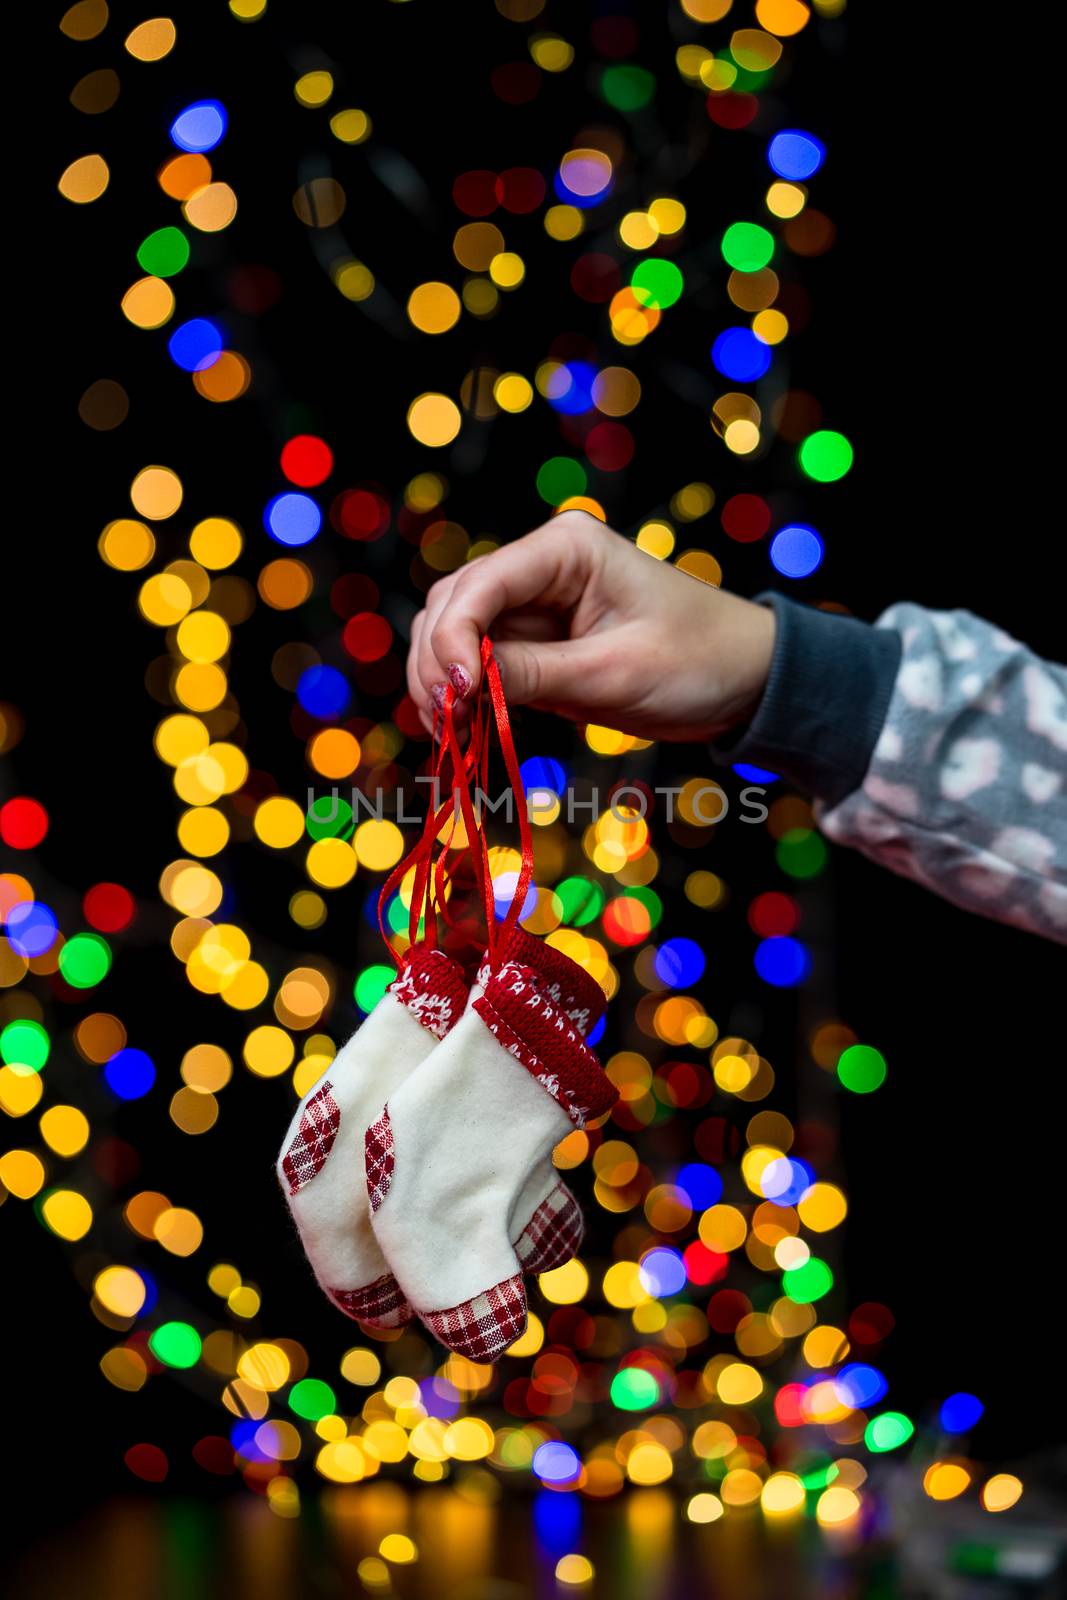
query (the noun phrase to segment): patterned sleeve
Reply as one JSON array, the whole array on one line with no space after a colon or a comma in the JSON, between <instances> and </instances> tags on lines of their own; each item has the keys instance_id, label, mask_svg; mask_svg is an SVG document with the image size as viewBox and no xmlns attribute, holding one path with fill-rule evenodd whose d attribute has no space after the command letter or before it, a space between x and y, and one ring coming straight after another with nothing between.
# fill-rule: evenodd
<instances>
[{"instance_id":1,"label":"patterned sleeve","mask_svg":"<svg viewBox=\"0 0 1067 1600\"><path fill-rule=\"evenodd\" d=\"M939 612L900 602L881 616L875 628L897 633L903 650L883 723L863 779L848 795L820 805L819 824L832 840L857 848L881 864L920 883L967 910L1067 943L1067 669L1044 661L1001 630L965 611Z\"/></svg>"}]
</instances>

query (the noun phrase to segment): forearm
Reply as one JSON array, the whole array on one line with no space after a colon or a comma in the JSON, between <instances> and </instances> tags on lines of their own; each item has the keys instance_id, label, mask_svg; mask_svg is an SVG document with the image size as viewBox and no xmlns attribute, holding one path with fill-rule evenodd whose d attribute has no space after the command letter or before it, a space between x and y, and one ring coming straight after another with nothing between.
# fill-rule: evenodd
<instances>
[{"instance_id":1,"label":"forearm","mask_svg":"<svg viewBox=\"0 0 1067 1600\"><path fill-rule=\"evenodd\" d=\"M829 837L924 885L964 908L1067 943L1067 671L1043 661L998 629L966 612L934 612L905 602L890 609L873 627L769 595L778 620L778 636L767 689L751 724L731 746L717 750L722 759L751 762L784 774L816 797L819 822Z\"/></svg>"}]
</instances>

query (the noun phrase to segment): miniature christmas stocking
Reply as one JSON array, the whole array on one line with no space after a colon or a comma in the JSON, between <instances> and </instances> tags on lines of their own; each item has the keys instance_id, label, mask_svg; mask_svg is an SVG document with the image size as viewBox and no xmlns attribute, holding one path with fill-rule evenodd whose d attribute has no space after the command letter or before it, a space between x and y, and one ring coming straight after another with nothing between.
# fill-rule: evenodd
<instances>
[{"instance_id":1,"label":"miniature christmas stocking","mask_svg":"<svg viewBox=\"0 0 1067 1600\"><path fill-rule=\"evenodd\" d=\"M578 1252L584 1235L584 1222L580 1206L549 1157L532 1170L516 1199L513 1215L508 1218L508 1229L518 1261L526 1273L533 1277L564 1264ZM600 984L568 956L517 926L509 942L504 970L511 961L529 969L541 992L559 1009L584 1039L602 1016L607 1001ZM483 964L467 1006L482 993L491 973L487 964Z\"/></svg>"},{"instance_id":2,"label":"miniature christmas stocking","mask_svg":"<svg viewBox=\"0 0 1067 1600\"><path fill-rule=\"evenodd\" d=\"M437 948L416 945L382 999L336 1057L325 1078L312 1089L297 1108L277 1164L278 1176L317 1280L332 1302L350 1316L378 1327L399 1327L414 1315L393 1276L372 1231L367 1207L363 1133L369 1120L436 1047L462 1015L468 988L459 965Z\"/></svg>"},{"instance_id":3,"label":"miniature christmas stocking","mask_svg":"<svg viewBox=\"0 0 1067 1600\"><path fill-rule=\"evenodd\" d=\"M506 971L495 973L427 1064L400 1084L366 1134L366 1172L373 1230L404 1294L440 1342L476 1361L494 1361L521 1333L527 1320L523 1279L508 1227L532 1173L543 1170L553 1148L569 1130L608 1111L617 1093L580 1035L542 989L533 968L509 962Z\"/></svg>"}]
</instances>

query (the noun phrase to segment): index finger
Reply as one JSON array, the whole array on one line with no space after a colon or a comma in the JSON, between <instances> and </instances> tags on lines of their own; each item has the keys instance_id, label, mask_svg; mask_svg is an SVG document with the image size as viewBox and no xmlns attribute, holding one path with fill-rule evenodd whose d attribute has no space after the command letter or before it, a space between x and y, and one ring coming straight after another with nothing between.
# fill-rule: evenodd
<instances>
[{"instance_id":1,"label":"index finger","mask_svg":"<svg viewBox=\"0 0 1067 1600\"><path fill-rule=\"evenodd\" d=\"M582 590L585 540L566 514L476 561L457 578L448 601L436 620L428 641L435 660L461 697L470 694L480 681L480 640L502 613L533 603L566 605L575 603Z\"/></svg>"}]
</instances>

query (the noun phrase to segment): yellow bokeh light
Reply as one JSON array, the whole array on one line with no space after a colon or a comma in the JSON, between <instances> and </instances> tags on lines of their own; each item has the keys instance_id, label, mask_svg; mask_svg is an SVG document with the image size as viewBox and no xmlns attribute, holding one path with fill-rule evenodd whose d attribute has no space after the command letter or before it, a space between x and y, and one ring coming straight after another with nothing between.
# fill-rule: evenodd
<instances>
[{"instance_id":1,"label":"yellow bokeh light","mask_svg":"<svg viewBox=\"0 0 1067 1600\"><path fill-rule=\"evenodd\" d=\"M1004 1511L1015 1505L1023 1494L1023 1485L1020 1479L1012 1474L1002 1473L993 1475L982 1487L980 1498L984 1509L992 1513Z\"/></svg>"},{"instance_id":2,"label":"yellow bokeh light","mask_svg":"<svg viewBox=\"0 0 1067 1600\"><path fill-rule=\"evenodd\" d=\"M330 124L331 131L342 143L355 144L363 142L372 132L371 118L359 108L349 108L336 113L331 117Z\"/></svg>"},{"instance_id":3,"label":"yellow bokeh light","mask_svg":"<svg viewBox=\"0 0 1067 1600\"><path fill-rule=\"evenodd\" d=\"M588 1287L588 1271L576 1256L564 1265L539 1275L539 1285L546 1298L554 1304L575 1304L582 1299Z\"/></svg>"},{"instance_id":4,"label":"yellow bokeh light","mask_svg":"<svg viewBox=\"0 0 1067 1600\"><path fill-rule=\"evenodd\" d=\"M289 847L299 841L305 834L305 815L295 801L283 796L273 796L261 802L255 813L254 824L256 834L268 846L278 849Z\"/></svg>"},{"instance_id":5,"label":"yellow bokeh light","mask_svg":"<svg viewBox=\"0 0 1067 1600\"><path fill-rule=\"evenodd\" d=\"M658 560L663 560L671 555L675 547L676 537L673 528L666 522L653 520L645 523L639 531L636 540L637 547Z\"/></svg>"},{"instance_id":6,"label":"yellow bokeh light","mask_svg":"<svg viewBox=\"0 0 1067 1600\"><path fill-rule=\"evenodd\" d=\"M174 294L168 283L158 277L148 276L136 281L124 294L121 303L121 309L127 320L135 326L148 330L163 326L173 315L176 302Z\"/></svg>"},{"instance_id":7,"label":"yellow bokeh light","mask_svg":"<svg viewBox=\"0 0 1067 1600\"><path fill-rule=\"evenodd\" d=\"M183 492L180 480L174 471L164 466L149 466L142 469L134 479L130 489L131 502L140 515L152 521L164 520L174 515L182 504Z\"/></svg>"},{"instance_id":8,"label":"yellow bokeh light","mask_svg":"<svg viewBox=\"0 0 1067 1600\"><path fill-rule=\"evenodd\" d=\"M454 327L461 313L461 301L455 290L448 284L437 281L429 281L418 286L408 298L407 313L412 324L422 332L435 335L441 334Z\"/></svg>"},{"instance_id":9,"label":"yellow bokeh light","mask_svg":"<svg viewBox=\"0 0 1067 1600\"><path fill-rule=\"evenodd\" d=\"M338 888L348 884L356 874L358 859L351 845L340 839L327 838L313 842L308 850L305 863L308 875L313 882L324 888Z\"/></svg>"},{"instance_id":10,"label":"yellow bokeh light","mask_svg":"<svg viewBox=\"0 0 1067 1600\"><path fill-rule=\"evenodd\" d=\"M821 1527L838 1527L849 1523L855 1519L861 1508L860 1498L854 1490L840 1485L833 1485L825 1490L820 1496L816 1506L816 1517Z\"/></svg>"},{"instance_id":11,"label":"yellow bokeh light","mask_svg":"<svg viewBox=\"0 0 1067 1600\"><path fill-rule=\"evenodd\" d=\"M934 1462L925 1472L923 1480L923 1487L927 1495L934 1500L943 1501L954 1499L963 1494L972 1482L972 1474L962 1463L953 1461Z\"/></svg>"},{"instance_id":12,"label":"yellow bokeh light","mask_svg":"<svg viewBox=\"0 0 1067 1600\"><path fill-rule=\"evenodd\" d=\"M286 1071L292 1063L295 1055L295 1045L290 1035L282 1029L270 1024L264 1024L252 1030L246 1039L243 1049L244 1062L252 1072L260 1077L275 1077Z\"/></svg>"},{"instance_id":13,"label":"yellow bokeh light","mask_svg":"<svg viewBox=\"0 0 1067 1600\"><path fill-rule=\"evenodd\" d=\"M326 104L333 92L334 82L332 74L325 70L315 70L303 74L294 85L294 95L299 103L308 108L315 108Z\"/></svg>"},{"instance_id":14,"label":"yellow bokeh light","mask_svg":"<svg viewBox=\"0 0 1067 1600\"><path fill-rule=\"evenodd\" d=\"M269 1393L281 1388L289 1379L291 1367L287 1353L278 1345L267 1341L254 1344L240 1356L237 1365L237 1373L245 1382L262 1391Z\"/></svg>"},{"instance_id":15,"label":"yellow bokeh light","mask_svg":"<svg viewBox=\"0 0 1067 1600\"><path fill-rule=\"evenodd\" d=\"M673 1474L673 1464L670 1452L661 1444L652 1440L638 1443L628 1456L626 1463L627 1477L636 1485L653 1486L667 1481Z\"/></svg>"},{"instance_id":16,"label":"yellow bokeh light","mask_svg":"<svg viewBox=\"0 0 1067 1600\"><path fill-rule=\"evenodd\" d=\"M501 252L493 257L489 265L489 273L492 280L499 288L510 290L520 285L525 276L525 265L521 257L513 252Z\"/></svg>"},{"instance_id":17,"label":"yellow bokeh light","mask_svg":"<svg viewBox=\"0 0 1067 1600\"><path fill-rule=\"evenodd\" d=\"M78 1154L87 1144L90 1132L90 1125L84 1113L77 1107L59 1104L51 1107L42 1114L40 1121L41 1134L48 1146L57 1154L68 1157Z\"/></svg>"},{"instance_id":18,"label":"yellow bokeh light","mask_svg":"<svg viewBox=\"0 0 1067 1600\"><path fill-rule=\"evenodd\" d=\"M370 297L375 288L375 278L370 269L362 262L353 258L347 258L333 264L331 268L331 276L336 287L345 298L353 302L360 302Z\"/></svg>"},{"instance_id":19,"label":"yellow bokeh light","mask_svg":"<svg viewBox=\"0 0 1067 1600\"><path fill-rule=\"evenodd\" d=\"M719 1520L724 1514L723 1504L715 1494L702 1492L691 1497L686 1508L687 1519L698 1524L708 1524Z\"/></svg>"},{"instance_id":20,"label":"yellow bokeh light","mask_svg":"<svg viewBox=\"0 0 1067 1600\"><path fill-rule=\"evenodd\" d=\"M555 1575L557 1582L569 1586L585 1585L592 1582L594 1575L594 1566L583 1554L571 1553L561 1557L556 1564Z\"/></svg>"},{"instance_id":21,"label":"yellow bokeh light","mask_svg":"<svg viewBox=\"0 0 1067 1600\"><path fill-rule=\"evenodd\" d=\"M39 1103L43 1093L43 1084L39 1074L31 1070L16 1069L6 1064L0 1070L0 1108L9 1116L16 1118L28 1114Z\"/></svg>"},{"instance_id":22,"label":"yellow bokeh light","mask_svg":"<svg viewBox=\"0 0 1067 1600\"><path fill-rule=\"evenodd\" d=\"M428 447L439 448L448 444L459 434L462 418L458 406L446 395L434 392L426 392L415 399L408 408L407 423L410 431L418 442Z\"/></svg>"},{"instance_id":23,"label":"yellow bokeh light","mask_svg":"<svg viewBox=\"0 0 1067 1600\"><path fill-rule=\"evenodd\" d=\"M724 1404L732 1406L742 1406L750 1404L763 1393L763 1381L758 1371L746 1363L731 1363L719 1373L717 1384L717 1396Z\"/></svg>"},{"instance_id":24,"label":"yellow bokeh light","mask_svg":"<svg viewBox=\"0 0 1067 1600\"><path fill-rule=\"evenodd\" d=\"M199 231L209 233L221 231L233 221L238 209L237 197L231 186L223 182L213 182L193 192L184 203L182 209L186 220Z\"/></svg>"},{"instance_id":25,"label":"yellow bokeh light","mask_svg":"<svg viewBox=\"0 0 1067 1600\"><path fill-rule=\"evenodd\" d=\"M109 168L103 157L98 154L90 154L76 160L66 167L58 182L60 193L67 199L76 204L86 204L95 201L107 190L110 176Z\"/></svg>"},{"instance_id":26,"label":"yellow bokeh light","mask_svg":"<svg viewBox=\"0 0 1067 1600\"><path fill-rule=\"evenodd\" d=\"M148 63L162 59L174 48L176 40L176 26L170 18L161 17L147 20L133 29L126 37L125 48L135 58Z\"/></svg>"},{"instance_id":27,"label":"yellow bokeh light","mask_svg":"<svg viewBox=\"0 0 1067 1600\"><path fill-rule=\"evenodd\" d=\"M41 1212L48 1227L60 1237L70 1241L77 1241L87 1234L92 1224L93 1216L92 1208L84 1196L75 1190L59 1189L50 1192L42 1202Z\"/></svg>"},{"instance_id":28,"label":"yellow bokeh light","mask_svg":"<svg viewBox=\"0 0 1067 1600\"><path fill-rule=\"evenodd\" d=\"M404 852L404 838L398 827L386 818L380 820L372 818L362 823L355 831L352 846L359 861L363 866L373 871L387 871L399 861Z\"/></svg>"},{"instance_id":29,"label":"yellow bokeh light","mask_svg":"<svg viewBox=\"0 0 1067 1600\"><path fill-rule=\"evenodd\" d=\"M13 1149L0 1156L0 1183L12 1194L21 1199L31 1198L38 1193L45 1180L45 1167L38 1157L30 1151Z\"/></svg>"},{"instance_id":30,"label":"yellow bokeh light","mask_svg":"<svg viewBox=\"0 0 1067 1600\"><path fill-rule=\"evenodd\" d=\"M146 1286L141 1276L131 1268L120 1266L111 1266L98 1273L93 1282L94 1293L102 1305L114 1315L122 1317L133 1317L142 1309L146 1298Z\"/></svg>"}]
</instances>

